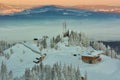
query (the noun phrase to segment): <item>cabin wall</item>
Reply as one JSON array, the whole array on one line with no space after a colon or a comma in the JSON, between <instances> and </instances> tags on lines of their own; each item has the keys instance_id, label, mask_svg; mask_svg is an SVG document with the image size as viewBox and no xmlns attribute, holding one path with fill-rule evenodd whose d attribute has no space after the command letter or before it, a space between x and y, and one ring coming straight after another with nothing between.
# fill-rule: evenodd
<instances>
[{"instance_id":1,"label":"cabin wall","mask_svg":"<svg viewBox=\"0 0 120 80\"><path fill-rule=\"evenodd\" d=\"M82 61L88 63L93 64L99 62L98 59L101 57L97 56L98 57L94 56L95 57L87 56L82 56Z\"/></svg>"}]
</instances>

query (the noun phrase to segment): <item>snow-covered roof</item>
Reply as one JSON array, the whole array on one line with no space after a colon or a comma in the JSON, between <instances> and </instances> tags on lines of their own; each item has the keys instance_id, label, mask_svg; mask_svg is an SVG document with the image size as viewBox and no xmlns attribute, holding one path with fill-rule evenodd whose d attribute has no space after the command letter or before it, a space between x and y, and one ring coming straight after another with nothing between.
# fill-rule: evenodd
<instances>
[{"instance_id":1,"label":"snow-covered roof","mask_svg":"<svg viewBox=\"0 0 120 80\"><path fill-rule=\"evenodd\" d=\"M86 52L81 55L84 56L92 56L90 57L96 56L104 52L100 50L93 50L95 51Z\"/></svg>"}]
</instances>

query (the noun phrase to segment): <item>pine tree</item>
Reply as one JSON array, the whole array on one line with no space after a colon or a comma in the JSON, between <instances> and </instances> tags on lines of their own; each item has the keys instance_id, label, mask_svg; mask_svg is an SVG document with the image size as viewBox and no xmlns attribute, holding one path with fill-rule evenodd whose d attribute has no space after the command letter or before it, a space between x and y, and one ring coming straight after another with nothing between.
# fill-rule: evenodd
<instances>
[{"instance_id":1,"label":"pine tree","mask_svg":"<svg viewBox=\"0 0 120 80\"><path fill-rule=\"evenodd\" d=\"M111 52L110 49L107 48L105 52L105 54L106 56L110 56Z\"/></svg>"},{"instance_id":2,"label":"pine tree","mask_svg":"<svg viewBox=\"0 0 120 80\"><path fill-rule=\"evenodd\" d=\"M115 50L112 49L111 52L111 58L116 58L117 52L116 54Z\"/></svg>"},{"instance_id":3,"label":"pine tree","mask_svg":"<svg viewBox=\"0 0 120 80\"><path fill-rule=\"evenodd\" d=\"M54 80L55 76L55 70L53 66L51 73L51 80Z\"/></svg>"},{"instance_id":4,"label":"pine tree","mask_svg":"<svg viewBox=\"0 0 120 80\"><path fill-rule=\"evenodd\" d=\"M81 80L81 77L79 68L78 66L76 73L75 72L76 80Z\"/></svg>"},{"instance_id":5,"label":"pine tree","mask_svg":"<svg viewBox=\"0 0 120 80\"><path fill-rule=\"evenodd\" d=\"M37 65L32 68L32 69L31 71L28 67L25 71L25 73L22 77L14 79L17 80L82 80L81 77L79 67L78 67L76 71L75 67L73 70L72 65L68 66L64 65L63 67L59 64L58 63L54 64L52 67L49 65L42 65L42 69L41 70L40 65ZM86 78L87 80L87 75ZM10 72L9 74L11 74Z\"/></svg>"},{"instance_id":6,"label":"pine tree","mask_svg":"<svg viewBox=\"0 0 120 80\"><path fill-rule=\"evenodd\" d=\"M50 41L50 47L53 48L55 47L54 36Z\"/></svg>"},{"instance_id":7,"label":"pine tree","mask_svg":"<svg viewBox=\"0 0 120 80\"><path fill-rule=\"evenodd\" d=\"M44 35L40 42L41 45L44 49L47 48L47 44L46 39L47 39Z\"/></svg>"},{"instance_id":8,"label":"pine tree","mask_svg":"<svg viewBox=\"0 0 120 80\"><path fill-rule=\"evenodd\" d=\"M13 80L13 74L11 70L8 74L9 77L8 78L9 80Z\"/></svg>"},{"instance_id":9,"label":"pine tree","mask_svg":"<svg viewBox=\"0 0 120 80\"><path fill-rule=\"evenodd\" d=\"M85 78L83 79L87 80L87 72L85 72Z\"/></svg>"},{"instance_id":10,"label":"pine tree","mask_svg":"<svg viewBox=\"0 0 120 80\"><path fill-rule=\"evenodd\" d=\"M55 42L56 44L62 40L60 36L61 35L58 35L55 40Z\"/></svg>"},{"instance_id":11,"label":"pine tree","mask_svg":"<svg viewBox=\"0 0 120 80\"><path fill-rule=\"evenodd\" d=\"M28 67L25 71L25 80L31 80L31 73L29 68Z\"/></svg>"},{"instance_id":12,"label":"pine tree","mask_svg":"<svg viewBox=\"0 0 120 80\"><path fill-rule=\"evenodd\" d=\"M10 50L10 54L13 54L14 53L12 47Z\"/></svg>"},{"instance_id":13,"label":"pine tree","mask_svg":"<svg viewBox=\"0 0 120 80\"><path fill-rule=\"evenodd\" d=\"M51 74L50 76L51 72L51 67L48 65L46 65L46 75L45 80L51 80Z\"/></svg>"},{"instance_id":14,"label":"pine tree","mask_svg":"<svg viewBox=\"0 0 120 80\"><path fill-rule=\"evenodd\" d=\"M15 44L11 44L7 42L2 40L1 42L0 40L0 53L4 50L9 48Z\"/></svg>"},{"instance_id":15,"label":"pine tree","mask_svg":"<svg viewBox=\"0 0 120 80\"><path fill-rule=\"evenodd\" d=\"M0 71L1 76L1 80L7 80L8 75L7 74L7 69L6 65L2 62L1 67L1 73Z\"/></svg>"},{"instance_id":16,"label":"pine tree","mask_svg":"<svg viewBox=\"0 0 120 80\"><path fill-rule=\"evenodd\" d=\"M100 48L100 46L98 42L96 41L94 41L92 45L94 49L99 50Z\"/></svg>"},{"instance_id":17,"label":"pine tree","mask_svg":"<svg viewBox=\"0 0 120 80\"><path fill-rule=\"evenodd\" d=\"M84 33L81 33L81 42L84 47L88 47L90 44L90 42Z\"/></svg>"}]
</instances>

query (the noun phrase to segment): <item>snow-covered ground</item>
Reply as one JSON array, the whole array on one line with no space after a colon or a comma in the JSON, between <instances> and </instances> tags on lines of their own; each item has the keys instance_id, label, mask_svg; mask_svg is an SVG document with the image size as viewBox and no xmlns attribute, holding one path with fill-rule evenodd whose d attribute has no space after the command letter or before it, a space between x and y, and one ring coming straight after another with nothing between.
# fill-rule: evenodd
<instances>
[{"instance_id":1,"label":"snow-covered ground","mask_svg":"<svg viewBox=\"0 0 120 80\"><path fill-rule=\"evenodd\" d=\"M103 55L101 55L102 61L99 63L94 64L90 64L82 62L81 57L82 54L87 53L94 50L94 51L99 52L90 47L85 48L87 47L73 46L65 46L67 42L60 42L59 41L57 50L55 49L51 49L49 46L47 49L43 49L41 52L42 54L46 53L47 55L43 61L43 64L52 65L58 62L59 63L61 63L61 65L67 64L68 65L72 64L74 68L75 67L80 67L80 71L84 76L85 72L87 72L88 80L120 80L120 71L119 67L120 65L120 61L116 59L113 59L107 56ZM39 58L40 56L41 55L36 53L29 48L31 48L36 51L39 51L39 47L35 46L37 45L33 43L24 43L25 45L19 43L14 46L13 47L8 49L4 51L4 54L11 54L11 55L9 59L7 60L6 58L2 57L0 57L0 63L2 63L2 61L6 63L8 71L12 70L13 72L14 77L18 77L23 75L25 70L25 68L31 68L36 64L32 62L37 59L34 58L38 57ZM11 53L11 49L12 49L13 54L12 55ZM73 54L77 54L77 56L73 56Z\"/></svg>"},{"instance_id":2,"label":"snow-covered ground","mask_svg":"<svg viewBox=\"0 0 120 80\"><path fill-rule=\"evenodd\" d=\"M33 60L40 55L34 53L29 49L24 46L25 45L20 44L16 44L16 45L9 49L3 52L6 53L10 53L11 48L13 50L13 54L11 56L9 60L7 60L4 58L0 58L0 62L5 61L5 62L7 66L8 70L12 70L14 75L15 76L19 76L23 74L26 67L32 67L34 65Z\"/></svg>"}]
</instances>

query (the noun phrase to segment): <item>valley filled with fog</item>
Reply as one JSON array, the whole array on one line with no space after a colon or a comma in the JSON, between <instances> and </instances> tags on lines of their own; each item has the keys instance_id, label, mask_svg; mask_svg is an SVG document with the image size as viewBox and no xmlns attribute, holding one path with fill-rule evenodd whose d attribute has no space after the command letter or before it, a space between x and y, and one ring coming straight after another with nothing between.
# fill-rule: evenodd
<instances>
[{"instance_id":1,"label":"valley filled with fog","mask_svg":"<svg viewBox=\"0 0 120 80\"><path fill-rule=\"evenodd\" d=\"M51 36L56 35L63 32L63 23L66 22L67 28L67 29L79 31L77 32L84 32L90 39L95 40L120 40L120 31L119 33L120 27L119 28L120 23L120 19L89 19L55 19L49 18L51 19L13 19L1 20L0 18L0 39L3 40L13 41L26 40L31 40L36 37L39 37L45 35Z\"/></svg>"}]
</instances>

